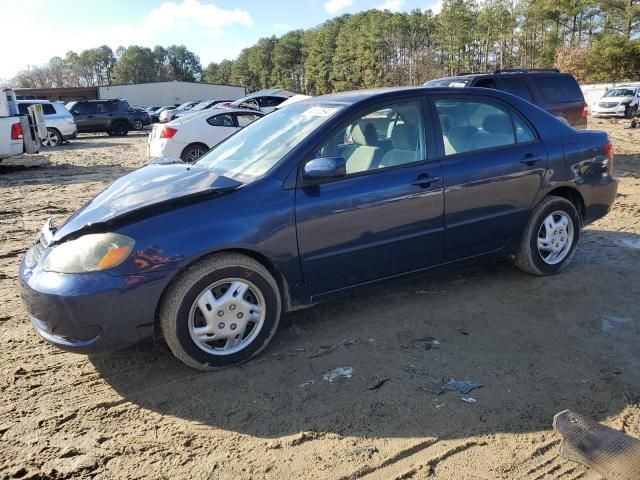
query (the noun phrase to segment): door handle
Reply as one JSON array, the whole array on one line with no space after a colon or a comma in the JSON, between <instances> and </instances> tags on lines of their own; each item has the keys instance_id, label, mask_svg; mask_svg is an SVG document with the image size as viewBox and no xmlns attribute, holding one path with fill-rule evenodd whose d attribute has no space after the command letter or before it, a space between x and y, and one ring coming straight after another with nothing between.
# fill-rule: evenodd
<instances>
[{"instance_id":1,"label":"door handle","mask_svg":"<svg viewBox=\"0 0 640 480\"><path fill-rule=\"evenodd\" d=\"M542 157L531 153L528 153L524 155L524 156L520 161L520 162L529 166L532 166L539 161L542 160Z\"/></svg>"},{"instance_id":2,"label":"door handle","mask_svg":"<svg viewBox=\"0 0 640 480\"><path fill-rule=\"evenodd\" d=\"M430 186L431 184L436 182L440 180L440 177L436 176L430 176L427 174L420 174L412 183L412 185L419 186L423 188Z\"/></svg>"}]
</instances>

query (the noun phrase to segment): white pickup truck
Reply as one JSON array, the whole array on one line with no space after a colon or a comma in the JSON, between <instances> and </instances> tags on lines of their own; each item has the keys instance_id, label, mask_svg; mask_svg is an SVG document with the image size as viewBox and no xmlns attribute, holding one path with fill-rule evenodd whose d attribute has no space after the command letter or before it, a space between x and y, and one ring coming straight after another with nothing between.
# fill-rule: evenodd
<instances>
[{"instance_id":1,"label":"white pickup truck","mask_svg":"<svg viewBox=\"0 0 640 480\"><path fill-rule=\"evenodd\" d=\"M25 153L38 153L41 145L40 138L46 137L46 127L42 114L42 110L36 108L31 111L29 116L19 115L15 94L10 90L3 90L0 94L0 160ZM39 136L44 133L43 137Z\"/></svg>"}]
</instances>

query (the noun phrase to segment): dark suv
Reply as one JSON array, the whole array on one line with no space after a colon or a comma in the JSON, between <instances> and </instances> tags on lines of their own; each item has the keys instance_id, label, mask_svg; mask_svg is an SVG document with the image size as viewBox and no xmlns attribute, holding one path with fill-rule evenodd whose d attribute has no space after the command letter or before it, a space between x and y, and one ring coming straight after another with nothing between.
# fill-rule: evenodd
<instances>
[{"instance_id":1,"label":"dark suv","mask_svg":"<svg viewBox=\"0 0 640 480\"><path fill-rule=\"evenodd\" d=\"M66 106L73 116L79 132L105 132L112 136L124 136L128 134L129 130L135 129L135 124L131 114L131 109L127 101L121 100L92 100L90 101L84 101L70 102Z\"/></svg>"},{"instance_id":2,"label":"dark suv","mask_svg":"<svg viewBox=\"0 0 640 480\"><path fill-rule=\"evenodd\" d=\"M510 93L526 100L547 111L565 123L577 129L583 129L587 127L588 108L581 90L575 78L570 73L563 73L556 69L503 69L488 73L477 73L461 74L456 76L432 80L425 83L426 87L476 87L497 89Z\"/></svg>"}]
</instances>

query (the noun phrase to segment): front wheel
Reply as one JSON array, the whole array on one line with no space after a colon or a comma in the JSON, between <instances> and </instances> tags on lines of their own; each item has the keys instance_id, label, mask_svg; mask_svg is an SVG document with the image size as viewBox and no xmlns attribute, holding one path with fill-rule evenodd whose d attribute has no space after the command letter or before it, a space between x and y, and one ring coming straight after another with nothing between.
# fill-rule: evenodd
<instances>
[{"instance_id":1,"label":"front wheel","mask_svg":"<svg viewBox=\"0 0 640 480\"><path fill-rule=\"evenodd\" d=\"M540 276L551 275L559 272L569 264L574 255L580 233L581 220L574 204L565 198L554 196L549 196L544 199L534 210L528 223L519 247L516 253L515 264L523 271Z\"/></svg>"},{"instance_id":2,"label":"front wheel","mask_svg":"<svg viewBox=\"0 0 640 480\"><path fill-rule=\"evenodd\" d=\"M264 349L276 332L281 312L281 298L276 281L266 268L251 258L236 254L219 254L204 259L188 269L173 282L163 297L159 311L161 331L169 347L175 356L189 366L201 370L210 370L237 365L250 359Z\"/></svg>"},{"instance_id":3,"label":"front wheel","mask_svg":"<svg viewBox=\"0 0 640 480\"><path fill-rule=\"evenodd\" d=\"M627 106L625 109L625 118L627 119L631 119L636 115L638 106L637 108L637 106L630 107L632 106Z\"/></svg>"},{"instance_id":4,"label":"front wheel","mask_svg":"<svg viewBox=\"0 0 640 480\"><path fill-rule=\"evenodd\" d=\"M134 126L135 130L141 130L144 128L144 124L142 120L135 120L134 122Z\"/></svg>"},{"instance_id":5,"label":"front wheel","mask_svg":"<svg viewBox=\"0 0 640 480\"><path fill-rule=\"evenodd\" d=\"M56 130L52 128L47 128L47 137L41 139L42 145L49 147L55 147L63 143L63 138L61 134Z\"/></svg>"}]
</instances>

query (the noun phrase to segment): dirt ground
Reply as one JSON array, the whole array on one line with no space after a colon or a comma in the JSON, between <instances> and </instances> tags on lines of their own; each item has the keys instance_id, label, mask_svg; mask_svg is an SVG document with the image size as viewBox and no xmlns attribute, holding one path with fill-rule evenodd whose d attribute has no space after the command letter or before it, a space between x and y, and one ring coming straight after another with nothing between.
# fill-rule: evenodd
<instances>
[{"instance_id":1,"label":"dirt ground","mask_svg":"<svg viewBox=\"0 0 640 480\"><path fill-rule=\"evenodd\" d=\"M378 478L503 479L600 478L591 472L558 456L559 437L550 429L553 414L568 408L640 437L640 130L624 130L622 124L591 120L592 127L609 130L617 155L615 166L621 187L611 215L584 230L573 265L563 274L550 278L530 277L504 262L392 283L286 316L271 346L256 359L240 367L210 374L192 371L173 358L163 344L111 356L91 358L59 351L40 340L31 328L17 291L18 261L48 216L59 222L118 177L146 163L144 133L117 139L102 135L82 136L71 144L43 152L38 158L51 164L32 168L0 167L0 478L142 478L325 479ZM432 393L434 383L449 377L470 380L483 386L467 394L477 402L465 403L458 392ZM352 367L352 377L325 381L324 373L339 367Z\"/></svg>"}]
</instances>

